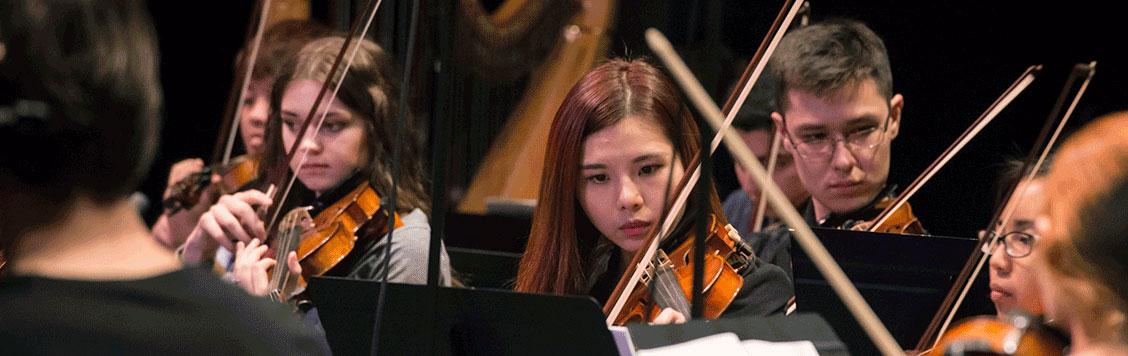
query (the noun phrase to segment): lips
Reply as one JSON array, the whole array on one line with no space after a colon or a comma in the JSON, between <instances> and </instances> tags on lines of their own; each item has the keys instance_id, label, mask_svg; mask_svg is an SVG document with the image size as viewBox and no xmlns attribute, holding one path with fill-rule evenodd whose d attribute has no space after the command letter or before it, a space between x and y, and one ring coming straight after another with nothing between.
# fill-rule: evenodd
<instances>
[{"instance_id":1,"label":"lips","mask_svg":"<svg viewBox=\"0 0 1128 356\"><path fill-rule=\"evenodd\" d=\"M991 292L990 296L993 301L997 302L1001 300L1014 297L1012 293L1008 290L997 284L991 284L990 286Z\"/></svg>"},{"instance_id":2,"label":"lips","mask_svg":"<svg viewBox=\"0 0 1128 356\"><path fill-rule=\"evenodd\" d=\"M628 237L635 238L643 235L650 229L651 223L646 221L638 220L632 220L622 225L618 228L625 233Z\"/></svg>"},{"instance_id":3,"label":"lips","mask_svg":"<svg viewBox=\"0 0 1128 356\"><path fill-rule=\"evenodd\" d=\"M828 187L832 190L848 192L859 190L863 187L862 181L858 181L856 182L839 182L831 183Z\"/></svg>"},{"instance_id":4,"label":"lips","mask_svg":"<svg viewBox=\"0 0 1128 356\"><path fill-rule=\"evenodd\" d=\"M323 172L329 169L331 167L327 164L321 163L306 163L301 166L301 170L305 172L309 172L318 173Z\"/></svg>"}]
</instances>

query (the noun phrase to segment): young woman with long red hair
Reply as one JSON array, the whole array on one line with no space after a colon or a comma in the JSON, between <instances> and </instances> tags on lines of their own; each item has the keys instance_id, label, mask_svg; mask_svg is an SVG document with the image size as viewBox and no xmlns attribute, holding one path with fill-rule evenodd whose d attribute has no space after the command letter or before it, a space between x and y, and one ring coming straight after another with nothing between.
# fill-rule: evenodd
<instances>
[{"instance_id":1,"label":"young woman with long red hair","mask_svg":"<svg viewBox=\"0 0 1128 356\"><path fill-rule=\"evenodd\" d=\"M668 193L686 172L688 161L699 151L700 135L691 115L671 80L655 67L643 61L610 60L586 75L569 92L554 119L549 136L538 204L534 212L533 225L526 251L520 263L515 286L517 291L592 296L601 302L606 300L633 257L641 248L648 230L659 224ZM791 284L781 268L753 259L749 267L743 271L744 285L724 315L765 315L782 313L793 293ZM681 320L683 316L667 309L654 322ZM663 248L677 245L676 237L662 243ZM713 191L711 204L719 208L719 200ZM687 218L695 208L692 203L687 208Z\"/></svg>"}]
</instances>

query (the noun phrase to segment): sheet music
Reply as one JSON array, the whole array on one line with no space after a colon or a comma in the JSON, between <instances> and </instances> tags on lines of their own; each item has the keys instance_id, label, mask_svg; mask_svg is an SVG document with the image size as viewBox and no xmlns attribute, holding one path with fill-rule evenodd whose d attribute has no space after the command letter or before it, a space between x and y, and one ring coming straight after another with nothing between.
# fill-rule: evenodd
<instances>
[{"instance_id":1,"label":"sheet music","mask_svg":"<svg viewBox=\"0 0 1128 356\"><path fill-rule=\"evenodd\" d=\"M719 356L780 355L797 356L817 356L818 352L810 341L776 342L757 340L750 340L742 341L733 333L721 333L677 344L638 351L637 355L642 356L704 355ZM620 348L620 353L624 355L630 355L624 352Z\"/></svg>"},{"instance_id":2,"label":"sheet music","mask_svg":"<svg viewBox=\"0 0 1128 356\"><path fill-rule=\"evenodd\" d=\"M623 326L609 326L608 329L611 333L617 349L620 356L635 356L634 348L635 348L629 332L629 329Z\"/></svg>"},{"instance_id":3,"label":"sheet music","mask_svg":"<svg viewBox=\"0 0 1128 356\"><path fill-rule=\"evenodd\" d=\"M818 352L812 342L808 341L778 342L773 342L758 340L746 340L741 342L747 355L781 355L804 356L818 356Z\"/></svg>"},{"instance_id":4,"label":"sheet music","mask_svg":"<svg viewBox=\"0 0 1128 356\"><path fill-rule=\"evenodd\" d=\"M721 333L677 344L656 348L644 350L639 350L638 356L663 356L686 355L734 356L744 356L748 355L735 333Z\"/></svg>"}]
</instances>

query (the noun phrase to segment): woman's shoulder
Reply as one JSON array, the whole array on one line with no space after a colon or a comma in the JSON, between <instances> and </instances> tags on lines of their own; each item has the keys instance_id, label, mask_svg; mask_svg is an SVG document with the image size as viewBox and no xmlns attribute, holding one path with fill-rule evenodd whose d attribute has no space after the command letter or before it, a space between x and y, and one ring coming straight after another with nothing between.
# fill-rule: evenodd
<instances>
[{"instance_id":1,"label":"woman's shoulder","mask_svg":"<svg viewBox=\"0 0 1128 356\"><path fill-rule=\"evenodd\" d=\"M405 214L400 214L400 218L404 225L399 229L410 227L425 227L428 229L430 228L429 223L429 219L427 215L420 209L417 208Z\"/></svg>"}]
</instances>

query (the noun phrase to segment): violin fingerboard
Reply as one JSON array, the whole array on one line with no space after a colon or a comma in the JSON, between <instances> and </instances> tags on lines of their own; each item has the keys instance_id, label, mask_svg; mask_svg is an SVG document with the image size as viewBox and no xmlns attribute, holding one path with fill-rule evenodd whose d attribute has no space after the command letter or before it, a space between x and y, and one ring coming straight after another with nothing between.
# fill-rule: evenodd
<instances>
[{"instance_id":1,"label":"violin fingerboard","mask_svg":"<svg viewBox=\"0 0 1128 356\"><path fill-rule=\"evenodd\" d=\"M689 302L680 285L668 257L663 251L659 250L659 256L656 256L657 263L654 269L653 279L649 285L650 292L655 303L664 308L671 308L681 313L687 317L690 315L691 309Z\"/></svg>"}]
</instances>

